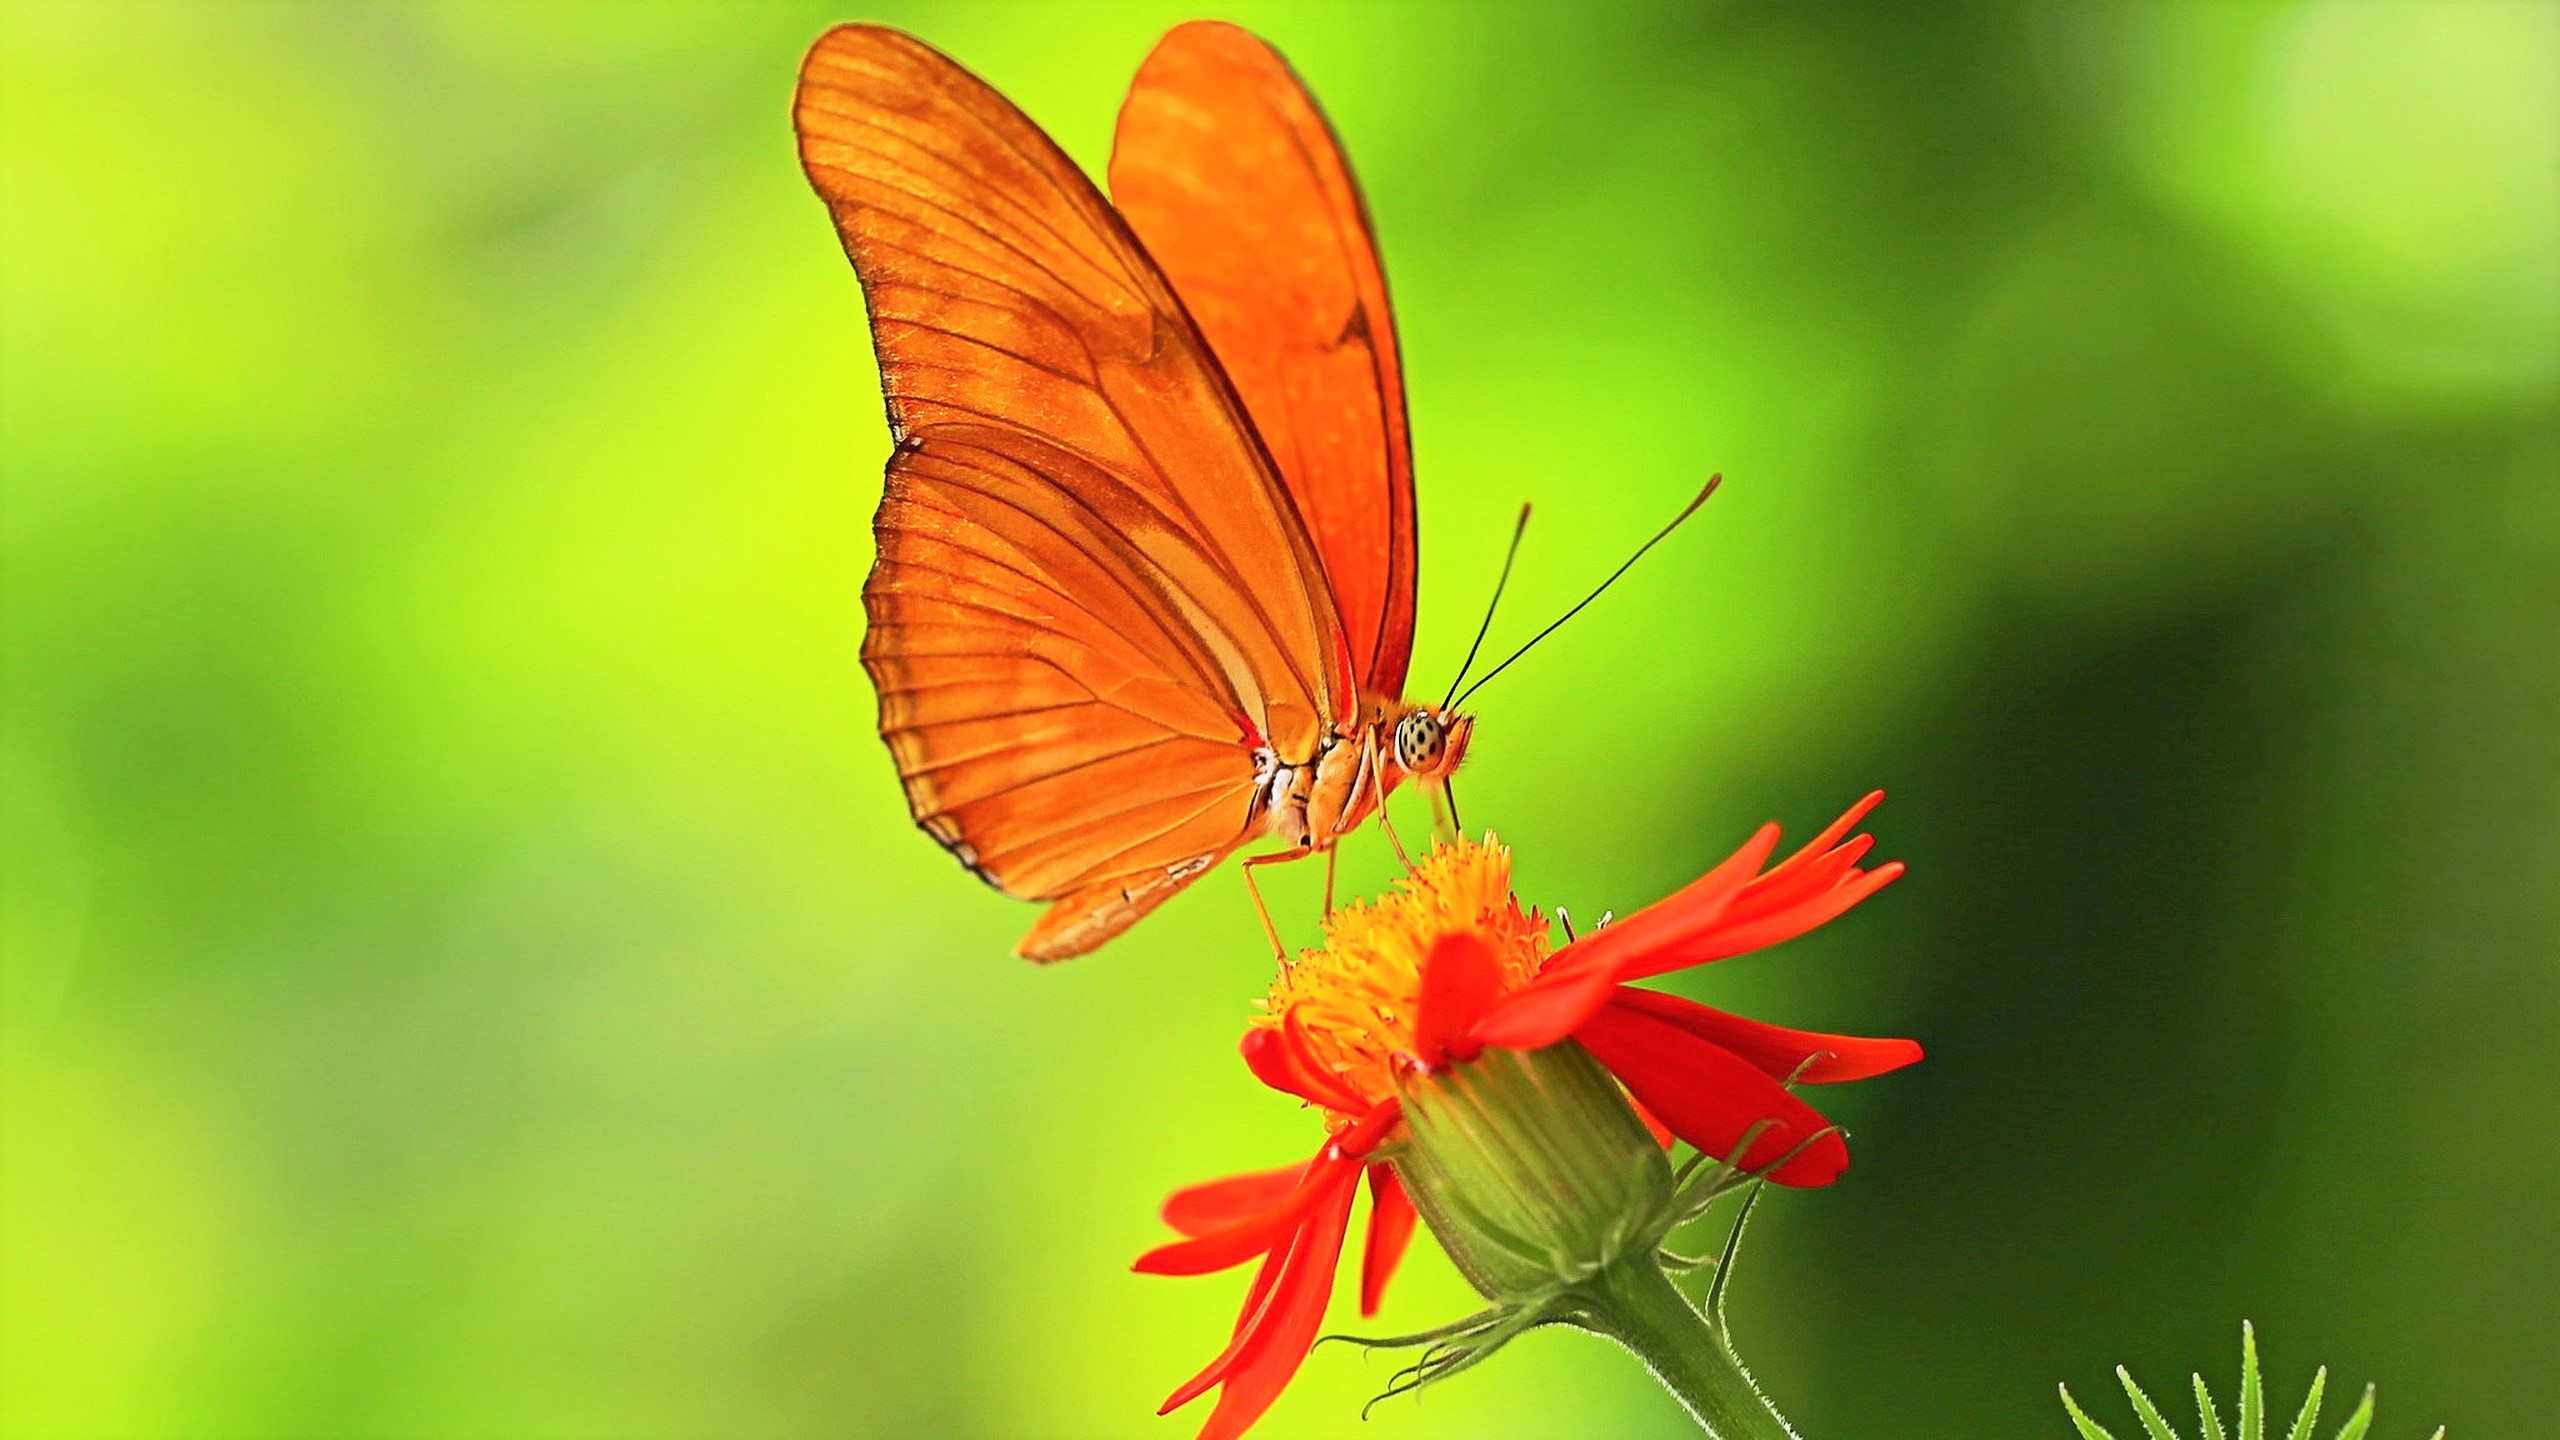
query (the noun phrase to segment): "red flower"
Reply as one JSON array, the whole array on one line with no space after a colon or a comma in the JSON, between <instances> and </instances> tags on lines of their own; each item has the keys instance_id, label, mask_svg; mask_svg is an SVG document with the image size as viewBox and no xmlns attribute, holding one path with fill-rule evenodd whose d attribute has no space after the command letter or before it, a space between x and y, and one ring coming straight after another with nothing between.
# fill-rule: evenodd
<instances>
[{"instance_id":1,"label":"red flower","mask_svg":"<svg viewBox=\"0 0 2560 1440\"><path fill-rule=\"evenodd\" d=\"M1361 1314L1374 1313L1417 1219L1392 1166L1403 1117L1397 1086L1470 1062L1488 1048L1533 1051L1571 1039L1611 1071L1667 1146L1673 1137L1725 1158L1759 1125L1739 1166L1789 1186L1827 1185L1848 1165L1846 1142L1786 1082L1830 1083L1876 1076L1922 1058L1916 1042L1784 1030L1628 982L1776 945L1835 918L1901 874L1899 862L1861 871L1870 836L1841 839L1883 796L1863 799L1803 849L1763 873L1780 831L1768 824L1733 856L1668 899L1549 953L1546 920L1509 893L1509 852L1496 843L1457 842L1436 848L1390 898L1338 911L1327 921L1326 945L1285 966L1241 1050L1258 1079L1321 1108L1333 1137L1309 1162L1183 1189L1165 1203L1163 1219L1186 1238L1146 1253L1135 1265L1141 1273L1199 1274L1261 1260L1227 1349L1165 1401L1165 1412L1221 1386L1201 1440L1239 1435L1269 1407L1303 1360L1319 1329L1363 1172L1373 1197L1361 1279Z\"/></svg>"}]
</instances>

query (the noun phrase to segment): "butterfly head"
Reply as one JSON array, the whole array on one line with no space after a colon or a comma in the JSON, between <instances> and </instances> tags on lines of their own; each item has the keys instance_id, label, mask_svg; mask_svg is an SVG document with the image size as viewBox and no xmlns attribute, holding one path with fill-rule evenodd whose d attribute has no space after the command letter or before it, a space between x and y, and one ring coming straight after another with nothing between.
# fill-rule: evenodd
<instances>
[{"instance_id":1,"label":"butterfly head","mask_svg":"<svg viewBox=\"0 0 2560 1440\"><path fill-rule=\"evenodd\" d=\"M1472 732L1473 717L1418 704L1404 711L1395 722L1391 737L1392 761L1415 780L1432 784L1444 782L1460 763Z\"/></svg>"}]
</instances>

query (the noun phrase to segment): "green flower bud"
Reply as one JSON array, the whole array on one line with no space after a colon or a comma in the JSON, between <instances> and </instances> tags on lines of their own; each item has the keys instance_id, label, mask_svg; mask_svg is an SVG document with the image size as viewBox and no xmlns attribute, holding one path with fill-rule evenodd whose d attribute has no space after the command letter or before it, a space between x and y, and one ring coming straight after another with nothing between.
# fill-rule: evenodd
<instances>
[{"instance_id":1,"label":"green flower bud","mask_svg":"<svg viewBox=\"0 0 2560 1440\"><path fill-rule=\"evenodd\" d=\"M1432 1072L1410 1071L1398 1083L1408 1137L1391 1161L1416 1206L1466 1279L1490 1301L1521 1301L1576 1285L1629 1255L1650 1256L1677 1218L1674 1178L1661 1149L1637 1117L1616 1081L1578 1045L1566 1041L1530 1053L1488 1048L1474 1060Z\"/></svg>"}]
</instances>

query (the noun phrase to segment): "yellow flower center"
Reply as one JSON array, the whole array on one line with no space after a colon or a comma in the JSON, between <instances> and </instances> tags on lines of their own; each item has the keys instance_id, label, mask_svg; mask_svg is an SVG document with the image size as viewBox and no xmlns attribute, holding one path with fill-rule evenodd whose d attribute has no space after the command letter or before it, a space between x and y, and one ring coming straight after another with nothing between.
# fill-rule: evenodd
<instances>
[{"instance_id":1,"label":"yellow flower center","mask_svg":"<svg viewBox=\"0 0 2560 1440\"><path fill-rule=\"evenodd\" d=\"M1286 1023L1306 1041L1310 1059L1373 1104L1392 1095L1400 1057L1414 1054L1423 963L1440 939L1470 931L1484 937L1501 964L1506 991L1532 979L1547 951L1547 924L1535 909L1524 913L1510 891L1509 850L1489 838L1481 844L1463 839L1438 846L1386 897L1337 909L1325 922L1325 944L1283 964L1255 1025L1274 1029ZM1358 1117L1330 1116L1337 1124Z\"/></svg>"}]
</instances>

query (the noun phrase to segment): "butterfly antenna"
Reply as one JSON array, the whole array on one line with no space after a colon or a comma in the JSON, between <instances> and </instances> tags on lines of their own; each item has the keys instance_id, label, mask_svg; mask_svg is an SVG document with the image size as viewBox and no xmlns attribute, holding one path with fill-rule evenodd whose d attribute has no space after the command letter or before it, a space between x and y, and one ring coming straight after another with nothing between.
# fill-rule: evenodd
<instances>
[{"instance_id":1,"label":"butterfly antenna","mask_svg":"<svg viewBox=\"0 0 2560 1440\"><path fill-rule=\"evenodd\" d=\"M1453 701L1487 634L1519 548L1531 513L1531 505L1523 503L1492 596L1473 642L1441 708L1444 712Z\"/></svg>"},{"instance_id":2,"label":"butterfly antenna","mask_svg":"<svg viewBox=\"0 0 2560 1440\"><path fill-rule=\"evenodd\" d=\"M1667 537L1701 507L1720 485L1720 474L1711 477L1684 509L1659 531L1641 545L1593 591L1557 618L1442 708L1461 703L1599 597L1630 569L1654 546Z\"/></svg>"}]
</instances>

